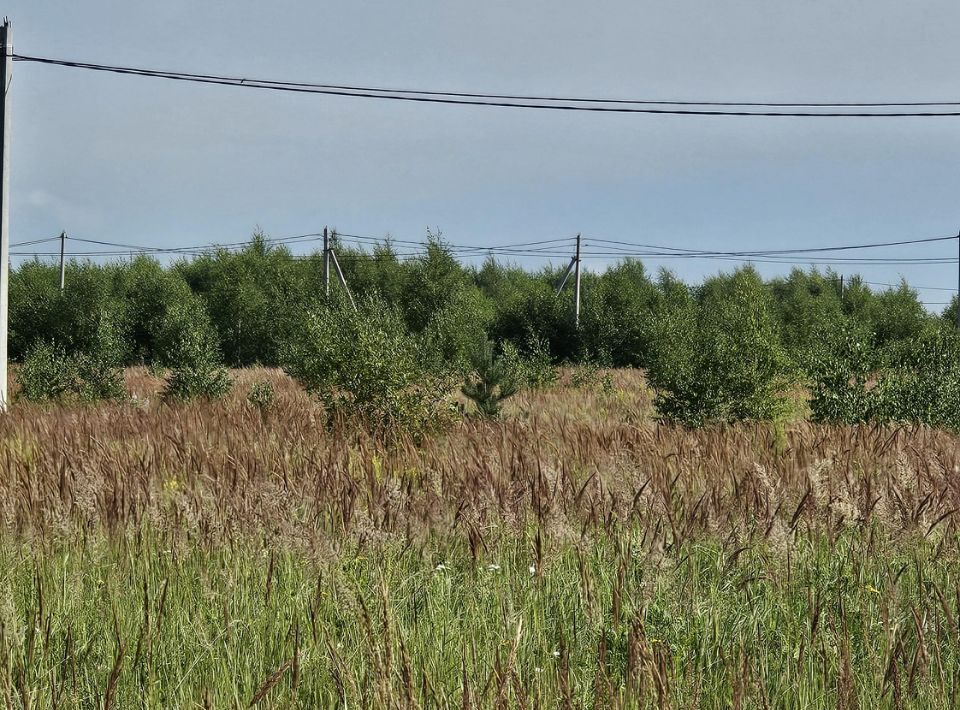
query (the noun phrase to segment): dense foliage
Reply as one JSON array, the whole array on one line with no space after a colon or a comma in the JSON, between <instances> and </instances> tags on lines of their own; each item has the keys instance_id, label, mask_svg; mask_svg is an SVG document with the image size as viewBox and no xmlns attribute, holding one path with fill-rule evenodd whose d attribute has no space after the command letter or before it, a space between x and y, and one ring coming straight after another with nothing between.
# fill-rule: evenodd
<instances>
[{"instance_id":1,"label":"dense foliage","mask_svg":"<svg viewBox=\"0 0 960 710\"><path fill-rule=\"evenodd\" d=\"M203 304L190 295L182 300L169 305L161 320L158 356L160 363L171 368L164 395L169 398L188 399L197 397L216 398L223 396L232 387L229 375L221 365L216 335Z\"/></svg>"},{"instance_id":2,"label":"dense foliage","mask_svg":"<svg viewBox=\"0 0 960 710\"><path fill-rule=\"evenodd\" d=\"M699 291L696 299L670 308L652 323L653 340L648 372L650 383L658 391L657 408L665 417L691 425L702 425L710 421L725 421L774 419L786 409L786 396L791 385L794 370L780 341L770 297L757 273L751 269L743 269L729 277L718 277L707 281Z\"/></svg>"},{"instance_id":3,"label":"dense foliage","mask_svg":"<svg viewBox=\"0 0 960 710\"><path fill-rule=\"evenodd\" d=\"M410 333L399 310L371 297L355 309L342 302L335 307L318 306L306 312L299 326L297 337L290 340L282 355L284 368L309 391L318 395L332 416L340 413L361 415L375 428L400 423L413 430L425 428L437 412L449 388L441 385L445 375L422 357L423 339Z\"/></svg>"},{"instance_id":4,"label":"dense foliage","mask_svg":"<svg viewBox=\"0 0 960 710\"><path fill-rule=\"evenodd\" d=\"M574 326L570 294L555 295L559 271L551 267L530 271L489 260L474 268L460 264L437 236L429 235L424 255L409 259L386 244L369 253L338 244L339 259L362 317L356 317L335 280L329 300L324 295L322 256L297 257L258 234L244 249L220 250L165 266L146 256L113 264L69 263L65 291L57 290L57 266L39 261L26 262L12 272L10 303L10 353L19 361L47 346L45 358L74 358L98 352L103 322L110 322L115 341L112 365L143 363L172 369L169 393L178 396L216 396L229 386L223 366L283 365L335 408L346 405L389 419L400 410L429 405L399 401L438 378L453 381L473 371L471 355L476 343L491 340L524 385L546 385L554 378L552 366L564 362L647 369L662 417L694 425L712 421L778 418L803 387L809 388L812 417L824 421L914 421L953 426L960 421L957 351L951 327L956 305L939 317L929 313L907 284L875 292L857 277L847 278L843 289L837 274L796 269L787 276L764 282L749 266L690 287L666 272L651 276L639 261L626 260L600 273L584 273L580 329Z\"/></svg>"}]
</instances>

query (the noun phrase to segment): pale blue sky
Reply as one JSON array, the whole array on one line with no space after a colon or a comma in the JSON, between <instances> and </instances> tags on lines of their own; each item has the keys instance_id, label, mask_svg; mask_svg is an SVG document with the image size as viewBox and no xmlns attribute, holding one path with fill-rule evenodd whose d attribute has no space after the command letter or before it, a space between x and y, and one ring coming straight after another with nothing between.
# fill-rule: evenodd
<instances>
[{"instance_id":1,"label":"pale blue sky","mask_svg":"<svg viewBox=\"0 0 960 710\"><path fill-rule=\"evenodd\" d=\"M752 249L903 239L951 234L960 229L960 119L804 119L708 118L581 114L431 105L282 94L131 78L19 63L14 73L12 226L14 242L67 231L77 236L146 245L179 245L242 240L258 225L276 237L308 232L329 224L348 232L416 239L432 226L459 244L504 244L576 234L695 248ZM944 0L907 3L889 0L597 2L520 1L334 2L218 0L164 2L12 0L2 10L12 18L17 53L85 61L280 79L490 92L548 93L636 98L768 100L958 100L960 3ZM874 281L894 281L902 274L918 285L956 287L956 266L849 266ZM689 261L673 267L691 281L729 264ZM953 256L953 242L890 252L912 256ZM950 293L921 291L926 301L946 301ZM764 274L783 272L788 266L762 265Z\"/></svg>"}]
</instances>

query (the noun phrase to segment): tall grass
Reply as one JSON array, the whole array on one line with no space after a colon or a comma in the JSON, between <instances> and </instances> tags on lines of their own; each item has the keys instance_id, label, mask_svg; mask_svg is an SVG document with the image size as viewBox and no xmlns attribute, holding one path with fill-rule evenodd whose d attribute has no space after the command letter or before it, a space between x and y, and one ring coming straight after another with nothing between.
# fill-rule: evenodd
<instances>
[{"instance_id":1,"label":"tall grass","mask_svg":"<svg viewBox=\"0 0 960 710\"><path fill-rule=\"evenodd\" d=\"M278 373L240 373L235 395L222 402L175 405L151 399L158 383L141 371L127 377L140 403L67 408L20 407L0 420L0 696L9 707L591 707L954 707L960 678L960 569L957 565L960 449L954 436L927 428L829 427L798 423L784 432L755 424L693 431L655 424L640 376L619 372L602 388L564 386L516 395L503 422L470 421L423 442L375 438L346 420L328 429L312 401ZM244 397L246 381L272 381L277 395L267 408L252 406Z\"/></svg>"}]
</instances>

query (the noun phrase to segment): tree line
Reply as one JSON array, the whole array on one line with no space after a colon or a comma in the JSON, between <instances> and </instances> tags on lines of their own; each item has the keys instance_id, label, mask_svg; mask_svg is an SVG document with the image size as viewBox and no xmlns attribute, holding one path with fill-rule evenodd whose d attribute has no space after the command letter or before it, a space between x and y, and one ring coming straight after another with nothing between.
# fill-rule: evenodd
<instances>
[{"instance_id":1,"label":"tree line","mask_svg":"<svg viewBox=\"0 0 960 710\"><path fill-rule=\"evenodd\" d=\"M960 422L960 404L948 383L960 381L960 351L954 326L956 298L941 316L929 313L907 283L875 291L856 275L843 281L834 272L794 269L789 275L764 281L750 265L714 276L697 285L686 284L666 270L651 274L640 260L624 260L599 273L584 273L580 327L573 326L571 293L554 293L563 270L549 266L533 271L489 259L477 266L463 266L440 238L430 237L421 256L402 257L387 243L367 253L335 242L339 260L360 312L356 314L334 278L329 299L324 296L322 252L300 257L257 234L244 249L214 251L165 265L146 255L105 265L73 260L68 266L64 291L58 289L58 265L36 259L10 271L10 352L14 361L47 360L50 367L33 371L41 379L68 360L78 367L98 353L112 366L139 364L174 369L183 389L225 386L218 367L283 366L319 392L349 391L343 378L374 380L387 374L346 372L365 356L372 367L381 358L393 358L395 381L384 385L391 391L406 391L429 375L477 371L477 352L508 361L530 381L543 380L545 368L562 363L646 368L661 416L689 424L779 417L798 400L792 394L802 387L812 416L827 421L907 420L941 424ZM923 399L947 401L936 413Z\"/></svg>"}]
</instances>

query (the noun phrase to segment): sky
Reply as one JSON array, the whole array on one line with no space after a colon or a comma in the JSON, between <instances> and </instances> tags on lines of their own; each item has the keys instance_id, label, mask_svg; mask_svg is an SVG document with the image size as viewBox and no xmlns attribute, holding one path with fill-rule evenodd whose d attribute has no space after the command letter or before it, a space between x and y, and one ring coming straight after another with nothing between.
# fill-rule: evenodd
<instances>
[{"instance_id":1,"label":"sky","mask_svg":"<svg viewBox=\"0 0 960 710\"><path fill-rule=\"evenodd\" d=\"M451 106L268 92L104 74L17 62L12 83L12 241L18 242L60 234L152 247L239 242L258 228L275 237L318 231L326 225L354 234L419 241L432 228L457 245L498 245L574 236L720 250L773 249L909 239L956 234L960 228L960 118L818 119L620 115ZM7 0L16 53L78 61L259 78L461 91L633 98L756 101L960 101L954 70L960 61L960 5L953 0L863 0L593 1L523 0L443 1L167 0L155 4L122 0ZM957 285L957 265L871 265L840 267L879 284L908 279L935 311ZM664 264L690 282L734 265L725 261L647 261L652 270ZM882 255L955 257L956 242L893 248ZM789 265L759 264L764 276L787 272ZM602 270L610 261L592 258L585 267ZM537 268L544 261L525 258L518 263Z\"/></svg>"}]
</instances>

